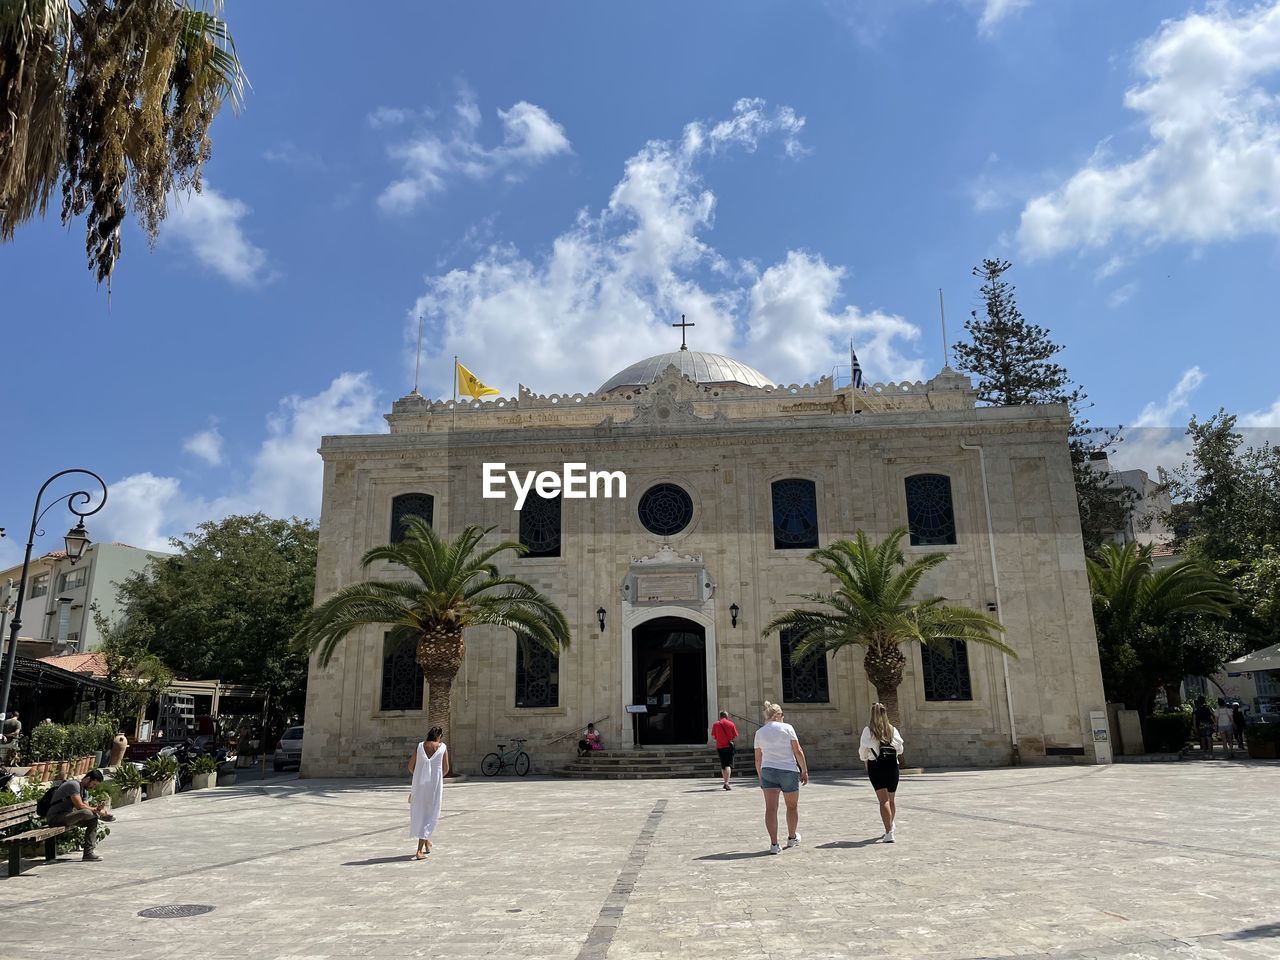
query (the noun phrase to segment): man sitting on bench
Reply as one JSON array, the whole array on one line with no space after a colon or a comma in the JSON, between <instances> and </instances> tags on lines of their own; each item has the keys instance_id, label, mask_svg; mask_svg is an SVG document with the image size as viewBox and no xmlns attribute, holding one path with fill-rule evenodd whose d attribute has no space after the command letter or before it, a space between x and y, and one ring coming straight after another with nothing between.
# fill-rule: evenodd
<instances>
[{"instance_id":1,"label":"man sitting on bench","mask_svg":"<svg viewBox=\"0 0 1280 960\"><path fill-rule=\"evenodd\" d=\"M68 779L55 789L52 804L45 819L49 826L85 827L85 835L82 860L87 861L99 861L103 858L95 853L99 821L112 821L116 818L106 811L107 805L105 801L95 806L88 805L84 799L85 795L104 781L103 772L95 768L80 779Z\"/></svg>"}]
</instances>

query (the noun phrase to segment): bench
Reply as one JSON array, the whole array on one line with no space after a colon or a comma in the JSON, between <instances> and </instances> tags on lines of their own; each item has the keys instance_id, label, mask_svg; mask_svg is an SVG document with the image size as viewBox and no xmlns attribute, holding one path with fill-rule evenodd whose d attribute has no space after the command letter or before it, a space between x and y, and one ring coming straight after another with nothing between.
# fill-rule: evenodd
<instances>
[{"instance_id":1,"label":"bench","mask_svg":"<svg viewBox=\"0 0 1280 960\"><path fill-rule=\"evenodd\" d=\"M8 877L18 876L21 871L21 853L23 845L43 841L45 845L45 860L50 861L56 859L56 838L67 832L68 828L64 826L38 827L13 835L0 838L0 845L8 846ZM27 825L37 818L36 801L0 807L0 830Z\"/></svg>"}]
</instances>

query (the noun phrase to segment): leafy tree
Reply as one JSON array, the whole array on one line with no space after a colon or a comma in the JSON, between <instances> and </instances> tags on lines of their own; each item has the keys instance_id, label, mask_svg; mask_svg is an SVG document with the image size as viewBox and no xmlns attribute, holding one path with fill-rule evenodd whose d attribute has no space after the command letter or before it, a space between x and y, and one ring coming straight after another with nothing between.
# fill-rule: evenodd
<instances>
[{"instance_id":1,"label":"leafy tree","mask_svg":"<svg viewBox=\"0 0 1280 960\"><path fill-rule=\"evenodd\" d=\"M1099 550L1097 559L1086 559L1104 683L1108 699L1121 700L1129 707L1149 714L1160 686L1176 686L1189 671L1211 673L1233 654L1218 632L1211 629L1213 621L1227 618L1236 599L1235 591L1207 565L1186 557L1158 570L1154 568L1152 546L1104 544Z\"/></svg>"},{"instance_id":2,"label":"leafy tree","mask_svg":"<svg viewBox=\"0 0 1280 960\"><path fill-rule=\"evenodd\" d=\"M306 658L292 647L290 640L312 605L318 534L310 521L274 519L260 513L204 523L185 538L171 541L179 555L153 560L146 571L129 576L119 587L124 613L115 643L128 663L150 653L177 675L187 679L219 679L264 688L283 714L300 714L305 701Z\"/></svg>"},{"instance_id":3,"label":"leafy tree","mask_svg":"<svg viewBox=\"0 0 1280 960\"><path fill-rule=\"evenodd\" d=\"M227 26L218 16L219 0L5 0L0 3L0 164L0 242L11 239L17 227L46 210L53 192L61 185L63 224L87 212L85 249L98 281L109 280L121 250L121 229L128 202L153 244L174 190L199 189L201 168L210 153L210 126L224 102L240 103L246 80Z\"/></svg>"},{"instance_id":4,"label":"leafy tree","mask_svg":"<svg viewBox=\"0 0 1280 960\"><path fill-rule=\"evenodd\" d=\"M525 547L509 540L484 549L479 545L489 530L469 525L454 541L447 541L419 517L408 517L403 542L375 548L362 557L363 568L383 560L412 574L414 580L371 580L348 585L318 605L304 620L295 637L298 647L316 654L321 665L326 667L338 645L352 632L369 625L392 626L392 638L412 641L428 685L428 726L440 726L448 735L452 684L465 656L464 630L478 625L493 625L513 630L524 644L534 643L556 654L570 645L570 630L565 616L552 601L525 582L500 572L495 559L505 553L523 554Z\"/></svg>"},{"instance_id":5,"label":"leafy tree","mask_svg":"<svg viewBox=\"0 0 1280 960\"><path fill-rule=\"evenodd\" d=\"M1280 546L1280 449L1265 442L1261 447L1245 446L1243 434L1237 429L1237 417L1221 410L1204 422L1192 416L1186 432L1191 442L1191 460L1161 476L1169 486L1172 499L1189 507L1176 519L1177 545L1211 561L1247 561L1258 555L1264 545Z\"/></svg>"},{"instance_id":6,"label":"leafy tree","mask_svg":"<svg viewBox=\"0 0 1280 960\"><path fill-rule=\"evenodd\" d=\"M1162 480L1168 485L1174 506L1167 521L1175 531L1175 546L1182 554L1208 562L1235 587L1242 599L1224 629L1237 636L1242 653L1278 642L1280 635L1280 450L1266 442L1257 447L1246 445L1235 416L1221 410L1204 422L1192 416L1186 433L1192 442L1189 461L1170 471L1162 471Z\"/></svg>"},{"instance_id":7,"label":"leafy tree","mask_svg":"<svg viewBox=\"0 0 1280 960\"><path fill-rule=\"evenodd\" d=\"M812 552L808 558L835 580L835 591L800 594L797 599L825 606L830 610L794 609L780 613L765 626L763 635L787 627L797 632L792 660L799 663L815 651L834 651L849 646L863 647L865 672L894 723L899 722L898 691L907 661L901 646L914 642L950 653L950 640L973 642L1016 656L996 635L1004 630L998 621L970 608L945 606L942 598L912 600L923 575L946 560L946 554L928 554L907 563L901 545L908 531L900 527L875 544L860 530L854 540L842 539Z\"/></svg>"},{"instance_id":8,"label":"leafy tree","mask_svg":"<svg viewBox=\"0 0 1280 960\"><path fill-rule=\"evenodd\" d=\"M96 605L92 613L102 639L101 650L107 662L108 679L117 689L112 699L113 709L132 736L132 724L164 691L172 682L174 675L157 656L148 652L148 637L151 632L150 625L135 625L127 621L108 622Z\"/></svg>"},{"instance_id":9,"label":"leafy tree","mask_svg":"<svg viewBox=\"0 0 1280 960\"><path fill-rule=\"evenodd\" d=\"M964 326L971 340L954 345L953 352L959 370L974 376L979 400L990 405L1066 404L1072 418L1069 443L1085 550L1092 553L1114 531L1123 528L1133 501L1133 493L1110 483L1107 475L1090 467L1092 453L1115 446L1120 432L1096 428L1082 415L1089 405L1083 388L1072 383L1065 367L1054 360L1064 347L1052 341L1047 328L1028 322L1017 306L1014 286L1003 277L1013 264L1005 260L986 259L972 274L982 280L983 313L972 311Z\"/></svg>"}]
</instances>

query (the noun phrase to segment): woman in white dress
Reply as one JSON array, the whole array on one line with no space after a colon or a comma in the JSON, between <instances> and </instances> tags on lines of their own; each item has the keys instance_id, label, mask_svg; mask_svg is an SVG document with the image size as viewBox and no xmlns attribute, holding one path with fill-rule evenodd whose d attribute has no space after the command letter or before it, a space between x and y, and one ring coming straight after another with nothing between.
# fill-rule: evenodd
<instances>
[{"instance_id":1,"label":"woman in white dress","mask_svg":"<svg viewBox=\"0 0 1280 960\"><path fill-rule=\"evenodd\" d=\"M438 822L441 807L444 778L449 774L449 763L447 747L441 740L443 730L437 726L429 730L425 741L419 743L407 766L413 777L410 798L410 836L419 840L414 859L421 860L431 851L430 839Z\"/></svg>"}]
</instances>

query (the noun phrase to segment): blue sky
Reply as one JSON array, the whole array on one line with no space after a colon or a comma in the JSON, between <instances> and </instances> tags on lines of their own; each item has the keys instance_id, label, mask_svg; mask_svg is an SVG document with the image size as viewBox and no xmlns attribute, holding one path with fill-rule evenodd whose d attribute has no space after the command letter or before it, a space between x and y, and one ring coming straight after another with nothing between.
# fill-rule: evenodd
<instances>
[{"instance_id":1,"label":"blue sky","mask_svg":"<svg viewBox=\"0 0 1280 960\"><path fill-rule=\"evenodd\" d=\"M94 536L152 546L227 511L317 514L320 435L384 429L381 414L412 385L415 316L427 317L422 392L447 397L454 353L503 393L588 391L635 359L679 345L667 323L689 314L691 347L733 354L783 383L816 379L841 360L852 336L870 380L928 377L942 365L936 290L944 288L953 336L977 299L970 268L986 255L1010 258L1023 312L1067 345L1065 362L1096 403L1092 420L1138 425L1127 461L1150 465L1177 453L1160 427L1225 406L1259 429L1280 425L1274 302L1280 210L1280 4L1080 0L853 0L798 4L377 4L378 17L300 17L290 5L228 2L226 12L253 86L243 113L218 119L203 195L177 201L154 252L131 225L110 298L83 267L82 228L33 223L0 251L10 455L0 478L0 562L13 561L34 490L54 470L78 464L101 472L113 489ZM86 380L65 387L69 361Z\"/></svg>"}]
</instances>

